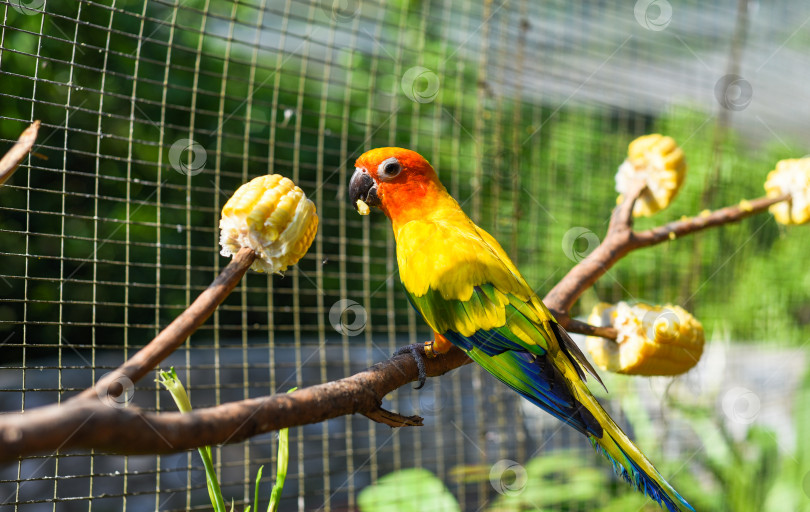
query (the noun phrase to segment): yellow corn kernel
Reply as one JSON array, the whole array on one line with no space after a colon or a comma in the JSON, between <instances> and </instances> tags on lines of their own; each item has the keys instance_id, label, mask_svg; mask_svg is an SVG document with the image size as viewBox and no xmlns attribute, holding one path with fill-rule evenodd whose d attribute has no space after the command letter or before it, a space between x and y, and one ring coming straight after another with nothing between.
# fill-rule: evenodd
<instances>
[{"instance_id":1,"label":"yellow corn kernel","mask_svg":"<svg viewBox=\"0 0 810 512\"><path fill-rule=\"evenodd\" d=\"M776 168L769 173L764 186L768 197L776 197L786 194L790 194L790 200L782 201L769 207L769 211L773 214L778 223L789 225L795 225L807 223L810 219L810 157L805 158L781 160L777 163Z\"/></svg>"},{"instance_id":2,"label":"yellow corn kernel","mask_svg":"<svg viewBox=\"0 0 810 512\"><path fill-rule=\"evenodd\" d=\"M684 180L686 169L684 154L671 137L654 134L638 137L628 145L628 157L619 168L616 177L616 190L620 194L617 199L618 204L624 201L624 195L631 187L636 180L644 180L647 187L636 202L633 211L634 216L649 216L667 207L677 194Z\"/></svg>"},{"instance_id":3,"label":"yellow corn kernel","mask_svg":"<svg viewBox=\"0 0 810 512\"><path fill-rule=\"evenodd\" d=\"M357 210L359 214L365 216L365 215L369 215L370 211L369 207L362 199L358 199L356 205L357 203Z\"/></svg>"},{"instance_id":4,"label":"yellow corn kernel","mask_svg":"<svg viewBox=\"0 0 810 512\"><path fill-rule=\"evenodd\" d=\"M588 320L593 325L605 326L610 325L617 329L618 335L616 342L598 337L588 337L586 341L587 348L597 366L611 372L634 375L678 375L691 369L699 360L702 354L705 341L703 328L699 321L681 307L672 305L656 306L640 303L629 305L623 301L615 305L600 303L593 310Z\"/></svg>"},{"instance_id":5,"label":"yellow corn kernel","mask_svg":"<svg viewBox=\"0 0 810 512\"><path fill-rule=\"evenodd\" d=\"M279 273L296 263L306 254L317 232L318 220L314 203L307 198L303 191L287 178L276 174L258 177L239 187L223 208L220 223L220 234L221 255L226 256L234 255L243 247L250 247L258 256L251 268L260 272Z\"/></svg>"}]
</instances>

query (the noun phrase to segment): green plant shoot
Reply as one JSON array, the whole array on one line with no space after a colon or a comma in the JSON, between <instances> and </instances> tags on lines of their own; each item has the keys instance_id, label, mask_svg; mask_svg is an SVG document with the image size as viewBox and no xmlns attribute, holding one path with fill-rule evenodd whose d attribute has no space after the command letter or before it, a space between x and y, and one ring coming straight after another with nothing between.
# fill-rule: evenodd
<instances>
[{"instance_id":1,"label":"green plant shoot","mask_svg":"<svg viewBox=\"0 0 810 512\"><path fill-rule=\"evenodd\" d=\"M284 428L279 431L279 437L278 456L276 481L271 492L270 502L268 506L268 512L275 512L277 511L286 478L289 459L289 428ZM287 392L291 393L298 389L294 387Z\"/></svg>"},{"instance_id":2,"label":"green plant shoot","mask_svg":"<svg viewBox=\"0 0 810 512\"><path fill-rule=\"evenodd\" d=\"M226 512L226 508L214 467L212 457L210 445L198 449L205 468L207 488L212 505L217 512ZM159 371L160 382L170 393L181 413L189 413L192 409L186 390L178 378L174 367L171 367L169 371Z\"/></svg>"}]
</instances>

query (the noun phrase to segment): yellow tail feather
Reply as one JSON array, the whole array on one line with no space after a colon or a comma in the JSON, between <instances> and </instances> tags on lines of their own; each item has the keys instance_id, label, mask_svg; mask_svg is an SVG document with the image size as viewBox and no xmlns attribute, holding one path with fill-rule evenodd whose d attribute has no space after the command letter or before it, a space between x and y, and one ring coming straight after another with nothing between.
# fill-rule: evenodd
<instances>
[{"instance_id":1,"label":"yellow tail feather","mask_svg":"<svg viewBox=\"0 0 810 512\"><path fill-rule=\"evenodd\" d=\"M589 436L592 445L612 463L617 474L621 476L638 490L667 508L671 512L695 511L693 507L668 483L652 464L611 418L581 381L574 382L576 397L601 425L603 431L601 437Z\"/></svg>"}]
</instances>

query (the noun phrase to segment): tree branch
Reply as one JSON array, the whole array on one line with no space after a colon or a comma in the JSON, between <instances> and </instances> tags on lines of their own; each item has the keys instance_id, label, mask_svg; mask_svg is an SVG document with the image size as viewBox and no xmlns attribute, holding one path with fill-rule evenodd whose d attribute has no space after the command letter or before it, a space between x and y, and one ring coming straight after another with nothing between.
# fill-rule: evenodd
<instances>
[{"instance_id":1,"label":"tree branch","mask_svg":"<svg viewBox=\"0 0 810 512\"><path fill-rule=\"evenodd\" d=\"M163 453L174 452L203 446L238 442L256 435L285 428L320 422L340 416L358 413L391 426L422 424L419 416L403 417L380 408L384 395L418 379L417 365L411 355L399 355L347 378L286 393L229 403L186 413L159 413L147 412L133 406L117 408L95 398L77 397L62 404L46 406L19 413L0 414L0 461L8 462L17 457L55 450L94 449L124 454ZM433 378L468 363L470 359L459 349L454 348L440 358L426 360L427 375Z\"/></svg>"},{"instance_id":2,"label":"tree branch","mask_svg":"<svg viewBox=\"0 0 810 512\"><path fill-rule=\"evenodd\" d=\"M788 194L777 197L763 197L696 216L676 221L654 228L639 232L632 231L632 206L638 196L628 196L626 200L615 209L606 237L598 247L575 266L550 290L543 300L549 309L563 312L567 314L583 292L591 286L619 260L633 250L658 244L712 227L735 222L764 211L771 205L791 199ZM562 320L561 325L573 332L579 332L567 326Z\"/></svg>"},{"instance_id":3,"label":"tree branch","mask_svg":"<svg viewBox=\"0 0 810 512\"><path fill-rule=\"evenodd\" d=\"M551 309L551 311L554 317L568 332L591 336L599 336L616 341L619 332L614 328L607 326L595 326L572 318L566 313Z\"/></svg>"},{"instance_id":4,"label":"tree branch","mask_svg":"<svg viewBox=\"0 0 810 512\"><path fill-rule=\"evenodd\" d=\"M777 203L790 200L790 194L786 194L776 197L762 197L748 201L743 201L737 205L724 208L706 214L671 222L662 226L635 233L632 245L633 250L657 244L669 240L673 237L679 237L697 232L712 227L739 221L755 214L762 212Z\"/></svg>"},{"instance_id":5,"label":"tree branch","mask_svg":"<svg viewBox=\"0 0 810 512\"><path fill-rule=\"evenodd\" d=\"M646 188L646 182L643 180L636 180L631 186L624 201L613 210L608 229L608 233L617 236L622 233L631 232L633 227L633 212L635 204Z\"/></svg>"},{"instance_id":6,"label":"tree branch","mask_svg":"<svg viewBox=\"0 0 810 512\"><path fill-rule=\"evenodd\" d=\"M0 160L0 186L11 177L19 165L31 150L36 140L40 126L40 121L36 120L24 130L15 144Z\"/></svg>"}]
</instances>

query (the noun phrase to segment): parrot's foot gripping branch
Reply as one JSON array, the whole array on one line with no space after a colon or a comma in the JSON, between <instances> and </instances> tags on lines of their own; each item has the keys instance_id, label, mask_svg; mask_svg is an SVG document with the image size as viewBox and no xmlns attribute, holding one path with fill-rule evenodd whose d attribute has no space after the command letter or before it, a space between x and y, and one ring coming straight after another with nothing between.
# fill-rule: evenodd
<instances>
[{"instance_id":1,"label":"parrot's foot gripping branch","mask_svg":"<svg viewBox=\"0 0 810 512\"><path fill-rule=\"evenodd\" d=\"M423 426L423 418L417 415L410 416L406 416L395 413L379 407L376 410L362 414L373 421L387 425L393 428L397 428L409 426Z\"/></svg>"},{"instance_id":2,"label":"parrot's foot gripping branch","mask_svg":"<svg viewBox=\"0 0 810 512\"><path fill-rule=\"evenodd\" d=\"M433 349L433 341L428 341L423 344L419 343L412 344L399 348L393 355L395 356L403 354L410 354L414 359L418 369L418 384L414 389L421 389L425 384L427 377L425 358L436 358L436 353Z\"/></svg>"}]
</instances>

